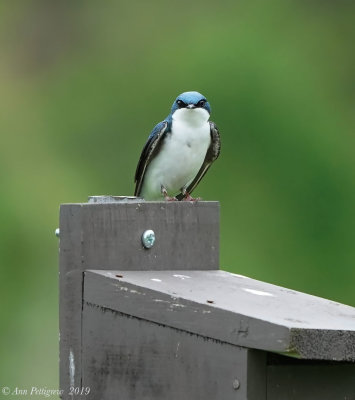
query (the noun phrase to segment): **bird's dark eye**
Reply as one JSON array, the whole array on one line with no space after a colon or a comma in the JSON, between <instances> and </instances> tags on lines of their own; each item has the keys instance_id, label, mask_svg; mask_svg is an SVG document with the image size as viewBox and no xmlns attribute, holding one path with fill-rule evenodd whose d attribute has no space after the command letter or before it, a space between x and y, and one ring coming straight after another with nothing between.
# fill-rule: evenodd
<instances>
[{"instance_id":1,"label":"bird's dark eye","mask_svg":"<svg viewBox=\"0 0 355 400\"><path fill-rule=\"evenodd\" d=\"M186 103L181 100L177 100L177 106L178 104L179 108L183 108L186 107Z\"/></svg>"},{"instance_id":2,"label":"bird's dark eye","mask_svg":"<svg viewBox=\"0 0 355 400\"><path fill-rule=\"evenodd\" d=\"M200 100L197 105L199 107L204 107L206 103L206 100Z\"/></svg>"}]
</instances>

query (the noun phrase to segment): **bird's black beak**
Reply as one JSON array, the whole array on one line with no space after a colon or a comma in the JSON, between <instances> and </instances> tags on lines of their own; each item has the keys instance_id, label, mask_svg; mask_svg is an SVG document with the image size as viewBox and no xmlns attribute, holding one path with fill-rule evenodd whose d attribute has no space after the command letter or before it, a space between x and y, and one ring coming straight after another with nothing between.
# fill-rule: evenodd
<instances>
[{"instance_id":1,"label":"bird's black beak","mask_svg":"<svg viewBox=\"0 0 355 400\"><path fill-rule=\"evenodd\" d=\"M189 104L185 107L188 109L194 109L197 107L193 104Z\"/></svg>"}]
</instances>

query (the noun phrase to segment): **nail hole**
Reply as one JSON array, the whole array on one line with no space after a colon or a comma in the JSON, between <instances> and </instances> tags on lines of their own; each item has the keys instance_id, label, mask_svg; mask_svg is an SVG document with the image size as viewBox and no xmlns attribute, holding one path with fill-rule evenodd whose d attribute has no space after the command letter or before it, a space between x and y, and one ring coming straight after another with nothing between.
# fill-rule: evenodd
<instances>
[{"instance_id":1,"label":"nail hole","mask_svg":"<svg viewBox=\"0 0 355 400\"><path fill-rule=\"evenodd\" d=\"M215 302L212 300L207 300L207 303L213 304Z\"/></svg>"},{"instance_id":2,"label":"nail hole","mask_svg":"<svg viewBox=\"0 0 355 400\"><path fill-rule=\"evenodd\" d=\"M123 275L119 274L115 275L117 278L123 278Z\"/></svg>"}]
</instances>

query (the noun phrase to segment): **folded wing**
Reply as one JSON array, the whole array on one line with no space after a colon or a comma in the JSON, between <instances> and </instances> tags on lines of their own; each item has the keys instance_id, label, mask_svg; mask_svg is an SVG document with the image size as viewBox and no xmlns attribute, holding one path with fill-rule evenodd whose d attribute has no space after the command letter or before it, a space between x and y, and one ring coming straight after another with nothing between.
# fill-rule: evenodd
<instances>
[{"instance_id":1,"label":"folded wing","mask_svg":"<svg viewBox=\"0 0 355 400\"><path fill-rule=\"evenodd\" d=\"M162 139L167 131L168 125L168 121L162 121L155 126L150 135L142 151L137 167L135 174L135 181L136 185L134 195L136 196L140 196L140 194L143 182L146 169L152 159L153 159L162 143Z\"/></svg>"}]
</instances>

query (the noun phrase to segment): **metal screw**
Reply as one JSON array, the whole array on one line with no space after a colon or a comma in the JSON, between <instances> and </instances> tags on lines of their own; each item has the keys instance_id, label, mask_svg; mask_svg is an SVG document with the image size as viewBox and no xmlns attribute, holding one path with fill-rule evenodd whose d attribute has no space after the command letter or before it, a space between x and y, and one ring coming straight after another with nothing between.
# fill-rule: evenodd
<instances>
[{"instance_id":1,"label":"metal screw","mask_svg":"<svg viewBox=\"0 0 355 400\"><path fill-rule=\"evenodd\" d=\"M155 234L153 230L147 230L143 232L142 236L142 240L143 246L147 249L152 248L155 242Z\"/></svg>"},{"instance_id":2,"label":"metal screw","mask_svg":"<svg viewBox=\"0 0 355 400\"><path fill-rule=\"evenodd\" d=\"M56 237L60 237L60 230L58 227L55 231L55 235Z\"/></svg>"},{"instance_id":3,"label":"metal screw","mask_svg":"<svg viewBox=\"0 0 355 400\"><path fill-rule=\"evenodd\" d=\"M238 379L235 379L233 382L233 389L235 390L239 389L240 385L240 383Z\"/></svg>"}]
</instances>

